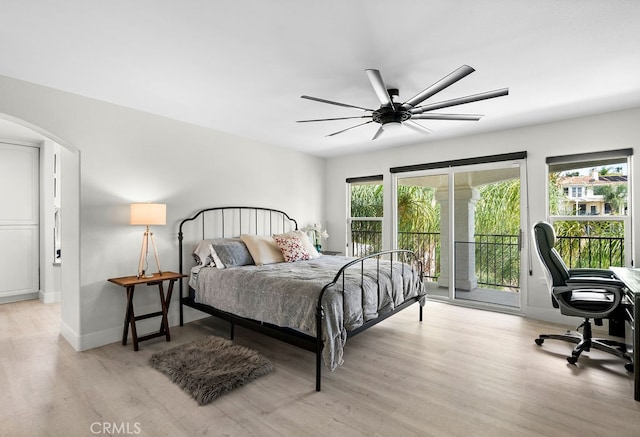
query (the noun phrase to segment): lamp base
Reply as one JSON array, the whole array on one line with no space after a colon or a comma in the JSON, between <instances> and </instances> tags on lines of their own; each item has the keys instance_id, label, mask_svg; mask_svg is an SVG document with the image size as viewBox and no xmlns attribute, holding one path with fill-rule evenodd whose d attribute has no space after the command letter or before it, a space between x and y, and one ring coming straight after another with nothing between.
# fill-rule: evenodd
<instances>
[{"instance_id":1,"label":"lamp base","mask_svg":"<svg viewBox=\"0 0 640 437\"><path fill-rule=\"evenodd\" d=\"M147 272L143 270L143 271L138 273L136 276L138 279L143 278L148 279L152 278L157 275L160 276L162 276L162 271L159 270L158 272L154 273L147 273Z\"/></svg>"},{"instance_id":2,"label":"lamp base","mask_svg":"<svg viewBox=\"0 0 640 437\"><path fill-rule=\"evenodd\" d=\"M151 244L154 252L156 264L158 268L158 274L162 274L158 257L157 249L155 243L153 235L150 231L148 225L144 234L143 239L138 267L137 278L143 278L148 279L153 277L154 275L146 272L146 267L148 267L147 257L148 253L149 239L151 240Z\"/></svg>"}]
</instances>

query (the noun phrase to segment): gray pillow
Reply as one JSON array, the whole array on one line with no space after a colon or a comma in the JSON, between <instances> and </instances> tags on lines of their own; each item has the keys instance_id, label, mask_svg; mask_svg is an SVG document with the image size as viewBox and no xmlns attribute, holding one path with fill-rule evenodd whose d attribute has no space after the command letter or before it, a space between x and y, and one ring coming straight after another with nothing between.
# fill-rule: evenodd
<instances>
[{"instance_id":1,"label":"gray pillow","mask_svg":"<svg viewBox=\"0 0 640 437\"><path fill-rule=\"evenodd\" d=\"M212 245L217 254L220 258L223 264L227 267L249 265L254 265L255 263L245 243L240 238L227 238L213 242Z\"/></svg>"}]
</instances>

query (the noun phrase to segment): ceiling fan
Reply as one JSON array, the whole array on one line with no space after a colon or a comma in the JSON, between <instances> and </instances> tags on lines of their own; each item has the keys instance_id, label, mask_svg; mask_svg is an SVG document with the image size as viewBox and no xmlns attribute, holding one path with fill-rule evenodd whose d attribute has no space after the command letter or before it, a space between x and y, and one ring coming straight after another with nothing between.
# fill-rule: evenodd
<instances>
[{"instance_id":1,"label":"ceiling fan","mask_svg":"<svg viewBox=\"0 0 640 437\"><path fill-rule=\"evenodd\" d=\"M352 119L369 119L357 125L326 135L331 137L354 128L374 122L381 124L372 139L376 139L385 131L397 128L403 125L422 133L428 134L432 131L414 120L453 120L478 121L483 115L473 114L450 114L430 112L439 109L508 95L508 88L500 89L434 103L419 105L424 101L468 75L475 71L471 66L464 65L409 99L402 103L394 101L399 95L399 89L386 87L379 71L375 69L366 69L367 76L381 105L379 109L372 109L304 95L301 98L339 106L357 109L369 113L361 116L303 120L297 121L302 123L307 122L330 121Z\"/></svg>"}]
</instances>

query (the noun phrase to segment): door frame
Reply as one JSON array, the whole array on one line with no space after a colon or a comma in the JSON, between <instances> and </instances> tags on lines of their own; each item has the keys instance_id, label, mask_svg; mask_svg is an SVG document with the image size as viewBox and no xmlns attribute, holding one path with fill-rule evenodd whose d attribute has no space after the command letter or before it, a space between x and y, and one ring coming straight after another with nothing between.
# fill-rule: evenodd
<instances>
[{"instance_id":1,"label":"door frame","mask_svg":"<svg viewBox=\"0 0 640 437\"><path fill-rule=\"evenodd\" d=\"M518 158L493 162L484 162L459 165L452 165L401 172L392 172L392 188L391 199L392 209L391 213L392 247L398 249L398 220L397 199L398 179L420 176L446 175L448 179L448 209L449 217L455 218L454 196L455 192L455 174L476 171L503 169L517 166L519 169L520 185L520 304L518 308L502 306L494 304L464 300L455 298L455 280L449 280L448 293L446 298L434 296L430 299L439 300L458 305L486 309L493 311L520 314L524 313L523 308L527 300L527 273L529 269L530 257L529 242L527 237L529 227L527 173L526 157ZM455 247L454 238L450 238L448 246L448 270L455 278ZM449 235L455 237L455 220L449 220L447 224Z\"/></svg>"}]
</instances>

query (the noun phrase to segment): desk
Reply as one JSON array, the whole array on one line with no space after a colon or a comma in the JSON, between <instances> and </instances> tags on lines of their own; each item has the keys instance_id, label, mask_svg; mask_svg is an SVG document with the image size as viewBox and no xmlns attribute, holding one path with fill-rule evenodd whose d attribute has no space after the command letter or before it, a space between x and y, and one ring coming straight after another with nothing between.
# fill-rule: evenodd
<instances>
[{"instance_id":1,"label":"desk","mask_svg":"<svg viewBox=\"0 0 640 437\"><path fill-rule=\"evenodd\" d=\"M132 276L108 279L108 281L126 288L127 300L127 304L123 332L122 344L126 345L127 341L129 326L131 327L132 338L134 351L138 351L139 347L138 343L150 339L165 335L166 341L170 341L170 334L168 322L168 311L174 284L177 280L187 275L171 272L155 273L151 278ZM133 298L135 286L144 284L148 286L158 285L161 307L161 311L136 316L134 312ZM160 329L158 332L140 337L137 336L136 321L161 315L162 319ZM169 286L165 297L163 282L169 280Z\"/></svg>"},{"instance_id":2,"label":"desk","mask_svg":"<svg viewBox=\"0 0 640 437\"><path fill-rule=\"evenodd\" d=\"M612 267L610 268L619 279L626 285L625 290L625 294L630 303L630 308L627 309L627 326L625 338L625 342L632 347L632 357L634 369L634 399L640 402L640 369L638 363L640 363L640 269L625 268L619 267Z\"/></svg>"}]
</instances>

